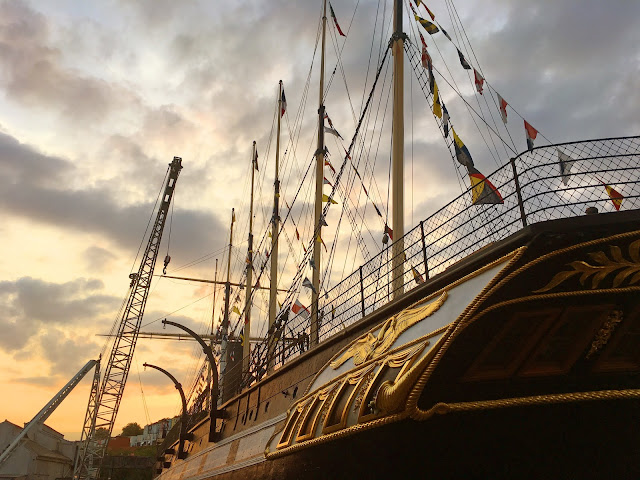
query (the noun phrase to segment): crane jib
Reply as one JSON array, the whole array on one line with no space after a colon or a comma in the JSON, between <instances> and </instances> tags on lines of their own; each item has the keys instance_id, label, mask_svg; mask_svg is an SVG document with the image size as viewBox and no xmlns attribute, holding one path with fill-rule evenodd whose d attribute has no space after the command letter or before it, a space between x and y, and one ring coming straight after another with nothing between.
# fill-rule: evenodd
<instances>
[{"instance_id":1,"label":"crane jib","mask_svg":"<svg viewBox=\"0 0 640 480\"><path fill-rule=\"evenodd\" d=\"M177 179L182 168L182 159L175 156L169 166L169 170L161 202L137 273L131 275L130 294L121 318L115 340L107 362L95 407L95 425L86 441L89 444L99 445L93 439L94 432L100 428L106 429L111 435L129 372L154 270L164 227ZM77 458L75 469L78 479L90 479L97 478L101 461L106 452L107 442L94 449L85 449L86 454ZM90 402L88 409L93 409Z\"/></svg>"}]
</instances>

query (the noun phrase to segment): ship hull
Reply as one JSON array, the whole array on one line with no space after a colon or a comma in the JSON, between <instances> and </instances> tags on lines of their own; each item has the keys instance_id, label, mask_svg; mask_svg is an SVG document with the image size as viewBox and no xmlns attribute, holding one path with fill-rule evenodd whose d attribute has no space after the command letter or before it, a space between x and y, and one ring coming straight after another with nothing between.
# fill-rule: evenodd
<instances>
[{"instance_id":1,"label":"ship hull","mask_svg":"<svg viewBox=\"0 0 640 480\"><path fill-rule=\"evenodd\" d=\"M635 427L640 417L640 236L640 214L635 211L538 223L468 258L286 365L225 405L227 418L218 425L222 438L216 445L201 441L208 425L196 426L186 461L163 457L171 467L163 470L160 479L329 478L542 478L638 478L640 435Z\"/></svg>"}]
</instances>

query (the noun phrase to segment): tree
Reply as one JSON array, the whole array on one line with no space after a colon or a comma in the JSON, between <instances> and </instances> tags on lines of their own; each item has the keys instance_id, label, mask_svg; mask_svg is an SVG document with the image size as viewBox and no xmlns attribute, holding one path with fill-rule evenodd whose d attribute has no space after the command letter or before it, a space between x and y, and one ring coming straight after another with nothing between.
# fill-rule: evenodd
<instances>
[{"instance_id":1,"label":"tree","mask_svg":"<svg viewBox=\"0 0 640 480\"><path fill-rule=\"evenodd\" d=\"M122 433L123 436L132 436L141 435L143 432L143 428L136 422L131 422L133 423L129 423L123 428Z\"/></svg>"},{"instance_id":2,"label":"tree","mask_svg":"<svg viewBox=\"0 0 640 480\"><path fill-rule=\"evenodd\" d=\"M98 440L108 440L109 438L109 434L108 429L104 428L105 427L100 427L95 430L94 434L94 438Z\"/></svg>"}]
</instances>

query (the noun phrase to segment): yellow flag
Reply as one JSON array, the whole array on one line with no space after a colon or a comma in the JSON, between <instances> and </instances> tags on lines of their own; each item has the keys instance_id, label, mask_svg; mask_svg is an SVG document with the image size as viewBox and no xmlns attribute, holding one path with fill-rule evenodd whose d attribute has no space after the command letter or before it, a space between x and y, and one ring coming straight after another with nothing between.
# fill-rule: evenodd
<instances>
[{"instance_id":1,"label":"yellow flag","mask_svg":"<svg viewBox=\"0 0 640 480\"><path fill-rule=\"evenodd\" d=\"M238 308L239 307L235 306L232 308L232 312L237 313L239 316L241 313Z\"/></svg>"},{"instance_id":2,"label":"yellow flag","mask_svg":"<svg viewBox=\"0 0 640 480\"><path fill-rule=\"evenodd\" d=\"M437 85L434 80L433 107L433 112L438 118L442 118L442 110L440 101L439 96L439 91Z\"/></svg>"},{"instance_id":3,"label":"yellow flag","mask_svg":"<svg viewBox=\"0 0 640 480\"><path fill-rule=\"evenodd\" d=\"M333 204L337 204L338 202L333 199L334 198L329 197L325 194L323 194L322 197L322 202L324 203L329 202Z\"/></svg>"}]
</instances>

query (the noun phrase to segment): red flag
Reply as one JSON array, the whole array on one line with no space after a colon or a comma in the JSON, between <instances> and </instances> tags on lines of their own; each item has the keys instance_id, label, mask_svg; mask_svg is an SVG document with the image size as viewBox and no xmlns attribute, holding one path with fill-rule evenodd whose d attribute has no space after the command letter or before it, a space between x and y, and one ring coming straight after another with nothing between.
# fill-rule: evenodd
<instances>
[{"instance_id":1,"label":"red flag","mask_svg":"<svg viewBox=\"0 0 640 480\"><path fill-rule=\"evenodd\" d=\"M479 94L483 95L483 87L484 79L480 73L474 68L474 76L476 88Z\"/></svg>"},{"instance_id":2,"label":"red flag","mask_svg":"<svg viewBox=\"0 0 640 480\"><path fill-rule=\"evenodd\" d=\"M299 314L302 315L306 317L310 316L310 313L307 307L306 307L297 300L296 300L294 304L291 307L292 312L297 315Z\"/></svg>"},{"instance_id":3,"label":"red flag","mask_svg":"<svg viewBox=\"0 0 640 480\"><path fill-rule=\"evenodd\" d=\"M426 48L427 46L426 42L422 34L419 32L420 37L421 41L423 47Z\"/></svg>"},{"instance_id":4,"label":"red flag","mask_svg":"<svg viewBox=\"0 0 640 480\"><path fill-rule=\"evenodd\" d=\"M329 3L331 15L333 19L339 34L342 36L346 36L341 29L339 25L333 9L330 3Z\"/></svg>"},{"instance_id":5,"label":"red flag","mask_svg":"<svg viewBox=\"0 0 640 480\"><path fill-rule=\"evenodd\" d=\"M300 235L298 230L296 226L296 234L297 240L300 240Z\"/></svg>"},{"instance_id":6,"label":"red flag","mask_svg":"<svg viewBox=\"0 0 640 480\"><path fill-rule=\"evenodd\" d=\"M385 222L385 233L387 233L390 239L393 240L393 231Z\"/></svg>"},{"instance_id":7,"label":"red flag","mask_svg":"<svg viewBox=\"0 0 640 480\"><path fill-rule=\"evenodd\" d=\"M508 104L507 103L500 95L501 94L497 94L498 96L499 107L502 120L505 125L507 124L507 113L506 108Z\"/></svg>"},{"instance_id":8,"label":"red flag","mask_svg":"<svg viewBox=\"0 0 640 480\"><path fill-rule=\"evenodd\" d=\"M281 117L283 116L286 110L287 105L286 100L284 89L282 90L281 99Z\"/></svg>"},{"instance_id":9,"label":"red flag","mask_svg":"<svg viewBox=\"0 0 640 480\"><path fill-rule=\"evenodd\" d=\"M534 144L534 140L536 139L538 131L534 128L525 120L524 121L524 126L526 133L526 139L529 152L530 151L532 151Z\"/></svg>"},{"instance_id":10,"label":"red flag","mask_svg":"<svg viewBox=\"0 0 640 480\"><path fill-rule=\"evenodd\" d=\"M336 173L334 168L329 161L330 160L325 159L324 164L325 166L329 166L329 167L332 171L335 174Z\"/></svg>"},{"instance_id":11,"label":"red flag","mask_svg":"<svg viewBox=\"0 0 640 480\"><path fill-rule=\"evenodd\" d=\"M617 212L620 209L624 196L610 186L606 184L600 180L600 181L605 188Z\"/></svg>"},{"instance_id":12,"label":"red flag","mask_svg":"<svg viewBox=\"0 0 640 480\"><path fill-rule=\"evenodd\" d=\"M423 1L422 3L430 16L432 20L435 20L435 16L427 6L426 6Z\"/></svg>"},{"instance_id":13,"label":"red flag","mask_svg":"<svg viewBox=\"0 0 640 480\"><path fill-rule=\"evenodd\" d=\"M256 171L259 171L258 164L258 153L256 149L254 161L254 166Z\"/></svg>"}]
</instances>

